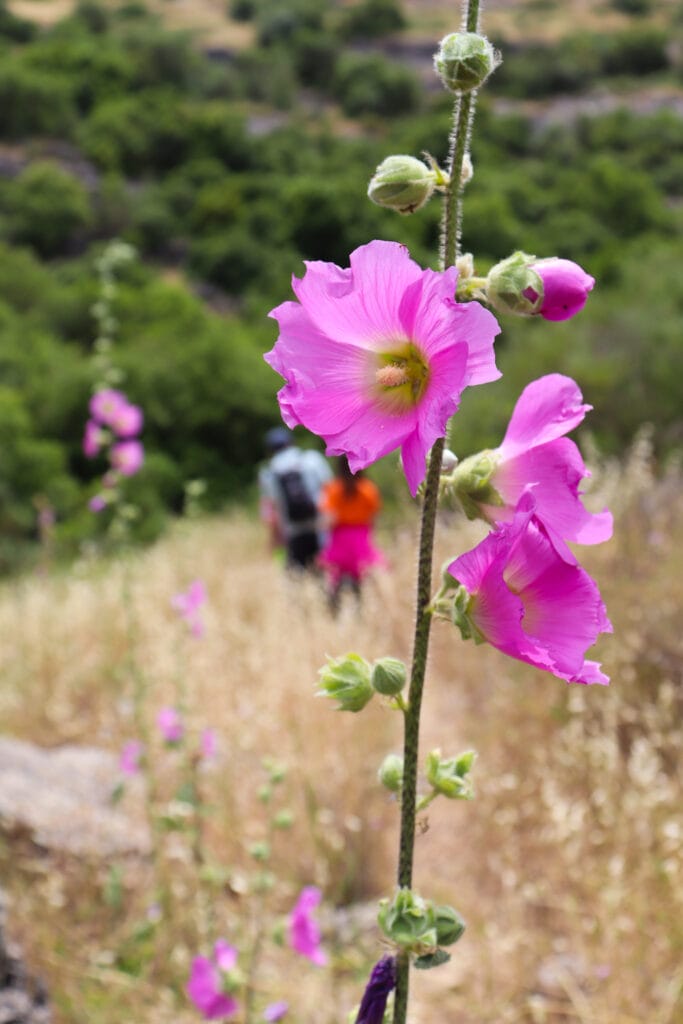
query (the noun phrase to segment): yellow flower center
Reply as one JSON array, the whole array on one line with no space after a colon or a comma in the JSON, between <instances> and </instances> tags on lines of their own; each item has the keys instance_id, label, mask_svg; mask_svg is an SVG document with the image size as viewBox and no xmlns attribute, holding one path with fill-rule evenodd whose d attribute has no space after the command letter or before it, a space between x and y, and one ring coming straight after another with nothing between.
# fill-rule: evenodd
<instances>
[{"instance_id":1,"label":"yellow flower center","mask_svg":"<svg viewBox=\"0 0 683 1024\"><path fill-rule=\"evenodd\" d=\"M420 402L429 381L430 371L423 355L412 342L402 342L396 348L378 354L378 364L375 374L373 391L375 397L389 413L400 414L414 407Z\"/></svg>"}]
</instances>

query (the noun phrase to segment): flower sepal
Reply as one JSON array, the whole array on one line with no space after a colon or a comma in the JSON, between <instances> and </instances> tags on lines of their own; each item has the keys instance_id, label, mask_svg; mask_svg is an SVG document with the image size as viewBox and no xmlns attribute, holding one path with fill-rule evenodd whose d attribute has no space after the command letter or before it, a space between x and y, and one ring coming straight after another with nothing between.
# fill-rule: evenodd
<instances>
[{"instance_id":1,"label":"flower sepal","mask_svg":"<svg viewBox=\"0 0 683 1024\"><path fill-rule=\"evenodd\" d=\"M518 250L509 257L492 267L486 279L485 290L487 300L497 311L522 316L533 316L540 311L543 301L543 282L540 275L533 267L536 257Z\"/></svg>"},{"instance_id":2,"label":"flower sepal","mask_svg":"<svg viewBox=\"0 0 683 1024\"><path fill-rule=\"evenodd\" d=\"M436 794L442 795L450 799L472 799L474 795L473 785L469 775L477 756L474 751L466 751L456 757L448 758L442 758L440 749L434 749L427 755L425 771L427 780Z\"/></svg>"},{"instance_id":3,"label":"flower sepal","mask_svg":"<svg viewBox=\"0 0 683 1024\"><path fill-rule=\"evenodd\" d=\"M326 666L320 670L320 689L317 695L330 697L338 701L338 710L356 712L360 712L371 699L375 692L371 680L371 665L364 659L353 652L336 659L330 657Z\"/></svg>"},{"instance_id":4,"label":"flower sepal","mask_svg":"<svg viewBox=\"0 0 683 1024\"><path fill-rule=\"evenodd\" d=\"M480 506L503 507L504 501L491 482L499 460L495 452L491 450L484 450L467 458L458 464L450 474L442 478L442 486L456 494L468 519L472 520L482 518L488 521Z\"/></svg>"},{"instance_id":5,"label":"flower sepal","mask_svg":"<svg viewBox=\"0 0 683 1024\"><path fill-rule=\"evenodd\" d=\"M407 679L407 670L405 664L397 658L385 657L375 661L372 667L371 683L375 691L384 696L396 696L401 693L405 686Z\"/></svg>"},{"instance_id":6,"label":"flower sepal","mask_svg":"<svg viewBox=\"0 0 683 1024\"><path fill-rule=\"evenodd\" d=\"M431 900L426 900L405 886L398 889L392 900L384 899L380 901L378 917L379 924L387 937L403 952L418 958L428 957L438 953L441 946L454 944L462 935L465 929L465 923L457 911L446 905L436 905Z\"/></svg>"}]
</instances>

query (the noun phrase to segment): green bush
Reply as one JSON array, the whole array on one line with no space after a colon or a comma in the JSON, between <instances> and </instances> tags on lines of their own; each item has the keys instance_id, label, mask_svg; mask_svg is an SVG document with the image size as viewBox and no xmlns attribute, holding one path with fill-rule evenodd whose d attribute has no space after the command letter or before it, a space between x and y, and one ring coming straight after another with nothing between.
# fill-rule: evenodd
<instances>
[{"instance_id":1,"label":"green bush","mask_svg":"<svg viewBox=\"0 0 683 1024\"><path fill-rule=\"evenodd\" d=\"M52 161L40 161L28 165L11 184L8 196L10 206L9 221L11 239L17 242L31 245L41 256L51 257L69 250L74 242L83 240L84 234L92 222L92 210L88 193L79 180Z\"/></svg>"},{"instance_id":2,"label":"green bush","mask_svg":"<svg viewBox=\"0 0 683 1024\"><path fill-rule=\"evenodd\" d=\"M354 117L371 114L383 117L405 116L415 112L420 104L422 92L415 75L400 65L378 56L351 54L346 54L339 59L332 89L347 116Z\"/></svg>"},{"instance_id":3,"label":"green bush","mask_svg":"<svg viewBox=\"0 0 683 1024\"><path fill-rule=\"evenodd\" d=\"M0 62L0 137L8 139L22 139L34 135L55 135L69 137L75 122L76 113L70 82L58 75L39 72L24 65L18 57L4 57Z\"/></svg>"},{"instance_id":4,"label":"green bush","mask_svg":"<svg viewBox=\"0 0 683 1024\"><path fill-rule=\"evenodd\" d=\"M341 35L347 38L375 38L399 31L406 27L407 23L398 0L361 0L361 2L346 8L342 12L339 26Z\"/></svg>"}]
</instances>

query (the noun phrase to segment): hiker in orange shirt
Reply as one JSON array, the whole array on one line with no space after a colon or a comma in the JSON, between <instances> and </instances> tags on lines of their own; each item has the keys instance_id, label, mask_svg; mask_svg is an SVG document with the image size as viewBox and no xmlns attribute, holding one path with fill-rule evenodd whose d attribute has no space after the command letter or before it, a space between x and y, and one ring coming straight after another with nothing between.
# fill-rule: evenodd
<instances>
[{"instance_id":1,"label":"hiker in orange shirt","mask_svg":"<svg viewBox=\"0 0 683 1024\"><path fill-rule=\"evenodd\" d=\"M320 509L326 517L329 529L328 539L319 559L327 574L330 586L330 606L333 611L338 610L341 591L346 583L356 595L360 597L360 583L372 566L386 565L386 561L381 551L373 544L372 531L374 521L381 507L381 498L377 486L360 472L353 475L350 470L345 456L339 459L335 478L324 485L320 500Z\"/></svg>"}]
</instances>

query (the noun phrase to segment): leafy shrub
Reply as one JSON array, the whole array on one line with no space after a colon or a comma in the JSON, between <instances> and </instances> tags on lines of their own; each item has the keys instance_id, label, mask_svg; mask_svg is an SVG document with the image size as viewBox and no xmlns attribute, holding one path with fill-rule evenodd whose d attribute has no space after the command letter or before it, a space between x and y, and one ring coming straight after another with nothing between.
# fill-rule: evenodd
<instances>
[{"instance_id":1,"label":"leafy shrub","mask_svg":"<svg viewBox=\"0 0 683 1024\"><path fill-rule=\"evenodd\" d=\"M345 113L352 117L372 114L383 117L402 116L415 112L421 101L421 90L414 74L398 64L377 56L368 55L346 54L339 61L333 84L333 94L339 101Z\"/></svg>"},{"instance_id":2,"label":"leafy shrub","mask_svg":"<svg viewBox=\"0 0 683 1024\"><path fill-rule=\"evenodd\" d=\"M340 21L340 33L347 38L375 38L399 31L406 27L406 22L400 3L395 0L360 0L362 1L344 9Z\"/></svg>"},{"instance_id":3,"label":"leafy shrub","mask_svg":"<svg viewBox=\"0 0 683 1024\"><path fill-rule=\"evenodd\" d=\"M28 165L11 184L9 191L10 213L9 219L11 236L15 241L33 246L42 256L49 257L68 250L74 241L82 237L92 220L92 211L88 193L78 179L64 170L56 162L40 161Z\"/></svg>"},{"instance_id":4,"label":"leafy shrub","mask_svg":"<svg viewBox=\"0 0 683 1024\"><path fill-rule=\"evenodd\" d=\"M668 65L667 49L668 37L666 30L651 27L642 29L630 30L615 34L609 37L602 63L602 69L606 75L645 75L666 69Z\"/></svg>"},{"instance_id":5,"label":"leafy shrub","mask_svg":"<svg viewBox=\"0 0 683 1024\"><path fill-rule=\"evenodd\" d=\"M25 43L33 39L36 33L36 27L33 22L24 19L16 15L7 8L6 0L1 0L0 5L0 36L10 40L16 43Z\"/></svg>"},{"instance_id":6,"label":"leafy shrub","mask_svg":"<svg viewBox=\"0 0 683 1024\"><path fill-rule=\"evenodd\" d=\"M75 110L71 87L68 80L56 75L41 73L27 67L17 58L4 58L0 62L0 137L11 139L21 139L36 134L70 136L75 119Z\"/></svg>"}]
</instances>

